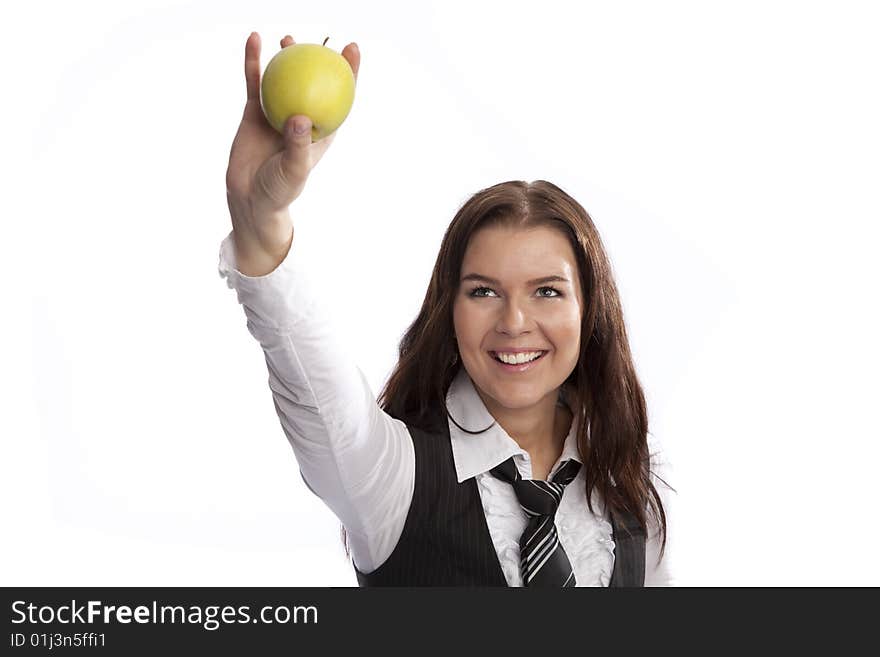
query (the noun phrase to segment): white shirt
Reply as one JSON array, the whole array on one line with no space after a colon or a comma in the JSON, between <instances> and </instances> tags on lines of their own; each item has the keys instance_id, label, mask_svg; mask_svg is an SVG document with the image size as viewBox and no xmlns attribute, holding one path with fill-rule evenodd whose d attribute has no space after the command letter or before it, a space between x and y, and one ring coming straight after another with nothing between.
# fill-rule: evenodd
<instances>
[{"instance_id":1,"label":"white shirt","mask_svg":"<svg viewBox=\"0 0 880 657\"><path fill-rule=\"evenodd\" d=\"M277 268L265 276L249 277L237 270L232 232L221 243L218 269L244 308L248 330L263 348L269 374L269 382L280 423L292 447L306 486L334 512L346 529L353 562L363 574L377 569L392 553L402 533L413 495L415 474L415 451L405 423L388 415L379 406L366 379L345 346L340 343L321 300L293 246ZM491 537L509 586L522 586L519 559L519 540L527 521L511 486L488 472L512 455L522 478L531 478L531 456L497 424L479 436L465 433L449 421L451 445L458 482L475 477ZM565 489L556 516L559 538L574 569L577 586L607 586L613 570L615 547L610 523L602 501L594 491L592 513L587 509L583 468ZM482 430L494 422L463 367L447 392L447 409L462 427L471 430ZM645 586L673 585L670 566L671 538L659 564L659 539L655 524L650 523L646 549ZM672 491L656 477L669 481L669 464L661 458L657 442L648 434L653 482L659 493L670 525ZM577 422L573 421L562 453L550 472L551 477L567 459L581 460L576 444Z\"/></svg>"}]
</instances>

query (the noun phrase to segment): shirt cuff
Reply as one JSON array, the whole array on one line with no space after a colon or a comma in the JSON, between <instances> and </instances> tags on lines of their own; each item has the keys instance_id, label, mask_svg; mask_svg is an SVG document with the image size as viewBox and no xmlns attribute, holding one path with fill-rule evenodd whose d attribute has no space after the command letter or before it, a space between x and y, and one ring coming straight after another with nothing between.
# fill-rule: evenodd
<instances>
[{"instance_id":1,"label":"shirt cuff","mask_svg":"<svg viewBox=\"0 0 880 657\"><path fill-rule=\"evenodd\" d=\"M233 230L220 243L218 269L219 276L226 279L227 286L236 291L239 302L243 307L250 324L279 333L290 331L303 317L309 316L315 301L314 288L303 263L296 258L292 244L285 257L274 270L262 276L247 276L237 269L237 262L235 254Z\"/></svg>"}]
</instances>

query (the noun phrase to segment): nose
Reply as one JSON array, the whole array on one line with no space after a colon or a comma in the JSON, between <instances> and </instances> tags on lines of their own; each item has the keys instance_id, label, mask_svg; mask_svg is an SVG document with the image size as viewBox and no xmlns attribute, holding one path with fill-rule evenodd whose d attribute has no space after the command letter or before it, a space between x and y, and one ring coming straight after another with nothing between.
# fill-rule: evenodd
<instances>
[{"instance_id":1,"label":"nose","mask_svg":"<svg viewBox=\"0 0 880 657\"><path fill-rule=\"evenodd\" d=\"M499 315L496 324L496 331L500 333L511 335L516 335L525 331L531 327L532 321L525 305L513 299L507 299L503 304L499 310Z\"/></svg>"}]
</instances>

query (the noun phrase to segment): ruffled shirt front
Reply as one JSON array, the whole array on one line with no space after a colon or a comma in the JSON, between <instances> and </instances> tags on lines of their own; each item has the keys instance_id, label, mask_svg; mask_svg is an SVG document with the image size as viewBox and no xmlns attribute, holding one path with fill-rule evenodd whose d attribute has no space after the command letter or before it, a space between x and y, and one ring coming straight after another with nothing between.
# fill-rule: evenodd
<instances>
[{"instance_id":1,"label":"ruffled shirt front","mask_svg":"<svg viewBox=\"0 0 880 657\"><path fill-rule=\"evenodd\" d=\"M454 422L449 422L453 456L459 484L470 477L475 477L491 537L509 586L522 586L519 540L527 524L527 518L520 505L511 485L492 475L489 470L512 456L520 474L524 479L532 479L531 457L494 420L477 393L467 372L462 368L447 392L447 408L457 424L469 431L479 431L491 426L487 431L474 435L461 430ZM587 508L584 472L582 467L574 480L566 486L555 517L559 539L572 565L578 586L608 586L614 563L614 544L611 524L600 511L603 506L595 491L592 498L594 513ZM548 475L550 479L564 462L570 459L582 462L577 449L577 422L573 421L565 441L562 453Z\"/></svg>"}]
</instances>

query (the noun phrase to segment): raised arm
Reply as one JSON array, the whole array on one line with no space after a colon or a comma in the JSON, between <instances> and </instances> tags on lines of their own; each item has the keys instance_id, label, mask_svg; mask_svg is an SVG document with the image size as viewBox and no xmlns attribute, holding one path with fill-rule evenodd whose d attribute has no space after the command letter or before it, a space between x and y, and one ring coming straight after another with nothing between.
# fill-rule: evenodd
<instances>
[{"instance_id":1,"label":"raised arm","mask_svg":"<svg viewBox=\"0 0 880 657\"><path fill-rule=\"evenodd\" d=\"M302 477L311 491L321 498L345 525L357 567L369 573L388 557L399 539L412 496L414 477L414 450L406 426L380 410L368 383L345 345L340 343L330 321L331 315L297 255L289 206L301 193L310 172L326 151L336 132L313 143L308 116L288 118L283 137L268 124L260 106L260 38L255 32L248 39L245 50L247 101L241 124L233 142L226 178L228 201L233 229L221 244L219 272L236 291L247 318L248 329L263 349L269 374L269 384L280 423L294 451ZM361 60L356 46L350 43L342 52L356 76ZM295 43L289 35L281 41L282 49ZM307 129L300 135L292 128L300 124Z\"/></svg>"},{"instance_id":2,"label":"raised arm","mask_svg":"<svg viewBox=\"0 0 880 657\"><path fill-rule=\"evenodd\" d=\"M260 62L261 42L259 34L255 32L248 37L245 48L246 104L241 122L232 144L226 176L227 199L233 227L235 250L240 271L250 276L259 276L270 272L280 263L292 243L293 227L288 207L302 192L309 175L333 141L335 132L313 143L311 118L304 115L289 116L282 136L269 124L263 112L260 96ZM351 66L356 81L361 57L356 44L350 44L341 52ZM282 48L294 45L293 37L287 35L281 41Z\"/></svg>"}]
</instances>

